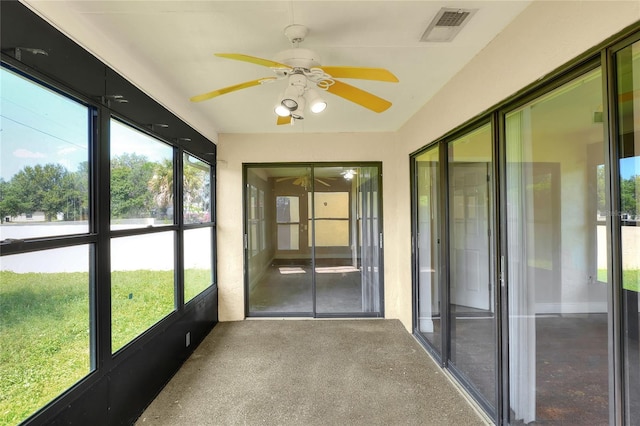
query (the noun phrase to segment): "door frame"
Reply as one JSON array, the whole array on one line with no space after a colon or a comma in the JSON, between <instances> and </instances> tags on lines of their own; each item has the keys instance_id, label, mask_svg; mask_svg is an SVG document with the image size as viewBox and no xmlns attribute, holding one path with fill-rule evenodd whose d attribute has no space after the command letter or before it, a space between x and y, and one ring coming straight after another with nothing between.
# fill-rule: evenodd
<instances>
[{"instance_id":1,"label":"door frame","mask_svg":"<svg viewBox=\"0 0 640 426\"><path fill-rule=\"evenodd\" d=\"M242 210L243 226L243 257L245 317L302 317L325 318L357 318L361 317L378 318L384 318L384 247L381 240L378 248L379 298L379 311L372 312L318 313L316 306L316 274L312 273L312 301L313 307L311 312L290 313L286 312L250 312L250 272L250 257L248 217L249 208L247 195L249 191L248 173L250 169L271 168L309 168L312 181L311 187L306 193L313 198L309 201L304 200L305 203L310 202L312 210L314 209L313 190L315 183L314 169L332 167L365 168L377 168L377 185L378 191L376 199L378 208L377 215L378 224L377 228L379 237L383 238L384 223L383 218L383 167L382 162L361 161L351 161L349 162L293 162L271 163L243 163L243 190L242 199L243 206ZM308 223L312 231L310 252L311 268L315 271L316 256L315 237L315 228L312 223ZM300 223L314 221L307 218L300 217ZM350 195L349 199L350 205L358 200ZM358 218L350 218L350 222L356 223ZM281 195L274 192L274 196Z\"/></svg>"}]
</instances>

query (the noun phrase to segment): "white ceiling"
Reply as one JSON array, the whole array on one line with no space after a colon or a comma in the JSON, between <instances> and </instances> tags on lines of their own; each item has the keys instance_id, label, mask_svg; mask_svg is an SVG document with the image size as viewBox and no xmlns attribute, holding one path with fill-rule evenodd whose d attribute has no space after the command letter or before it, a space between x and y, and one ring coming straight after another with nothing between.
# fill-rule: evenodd
<instances>
[{"instance_id":1,"label":"white ceiling","mask_svg":"<svg viewBox=\"0 0 640 426\"><path fill-rule=\"evenodd\" d=\"M205 135L217 139L212 133L332 132L376 132L397 130L429 100L441 87L482 49L529 4L529 0L497 1L301 1L74 1L22 0L30 7ZM188 102L191 96L274 74L267 67L216 57L213 53L241 53L272 60L278 52L291 47L282 30L293 23L306 25L311 32L300 46L319 53L323 65L338 65L387 68L399 78L399 83L353 80L343 81L392 101L392 107L380 115L329 93L324 94L329 107L320 115L307 114L306 119L293 126L276 126L273 106L285 86L285 80L241 90L199 103ZM453 41L446 43L424 43L419 39L441 7L479 9Z\"/></svg>"}]
</instances>

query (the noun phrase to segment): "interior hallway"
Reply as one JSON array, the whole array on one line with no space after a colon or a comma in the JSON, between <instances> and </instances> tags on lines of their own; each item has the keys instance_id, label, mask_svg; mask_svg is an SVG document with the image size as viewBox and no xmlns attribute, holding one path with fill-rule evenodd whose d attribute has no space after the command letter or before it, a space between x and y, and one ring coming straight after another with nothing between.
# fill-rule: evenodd
<instances>
[{"instance_id":1,"label":"interior hallway","mask_svg":"<svg viewBox=\"0 0 640 426\"><path fill-rule=\"evenodd\" d=\"M349 424L356 425L487 425L485 421L397 320L245 320L247 321L218 323L160 394L138 419L136 425L236 425L240 424L305 425Z\"/></svg>"}]
</instances>

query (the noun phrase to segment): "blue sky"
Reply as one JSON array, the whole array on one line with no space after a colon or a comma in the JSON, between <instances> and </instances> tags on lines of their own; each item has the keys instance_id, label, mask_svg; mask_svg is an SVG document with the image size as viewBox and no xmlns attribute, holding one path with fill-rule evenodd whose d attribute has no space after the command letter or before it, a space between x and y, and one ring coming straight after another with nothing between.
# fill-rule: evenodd
<instances>
[{"instance_id":1,"label":"blue sky","mask_svg":"<svg viewBox=\"0 0 640 426\"><path fill-rule=\"evenodd\" d=\"M0 69L0 176L7 181L26 166L44 165L49 163L60 164L71 172L77 171L80 163L88 160L88 149L89 131L88 108L59 94L37 85L5 69ZM112 121L112 157L127 152L133 152L145 156L151 161L157 161L163 158L171 158L172 150L169 146L158 142L147 135L132 129L116 121Z\"/></svg>"},{"instance_id":2,"label":"blue sky","mask_svg":"<svg viewBox=\"0 0 640 426\"><path fill-rule=\"evenodd\" d=\"M620 173L623 178L628 178L633 175L640 175L640 156L636 156L634 157L625 158L620 160Z\"/></svg>"},{"instance_id":3,"label":"blue sky","mask_svg":"<svg viewBox=\"0 0 640 426\"><path fill-rule=\"evenodd\" d=\"M80 163L88 160L88 129L87 108L56 93L35 85L4 69L0 69L0 177L9 180L13 175L27 166L51 163L61 164L71 171L76 171Z\"/></svg>"}]
</instances>

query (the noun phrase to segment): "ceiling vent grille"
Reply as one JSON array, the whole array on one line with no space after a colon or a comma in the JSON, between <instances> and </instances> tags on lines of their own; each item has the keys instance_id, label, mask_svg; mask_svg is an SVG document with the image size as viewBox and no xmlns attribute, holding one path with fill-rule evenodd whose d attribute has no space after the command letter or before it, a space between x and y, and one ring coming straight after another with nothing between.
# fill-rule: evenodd
<instances>
[{"instance_id":1,"label":"ceiling vent grille","mask_svg":"<svg viewBox=\"0 0 640 426\"><path fill-rule=\"evenodd\" d=\"M436 15L427 28L422 36L420 41L425 42L451 42L455 37L468 22L471 17L477 12L477 9L464 9L442 8Z\"/></svg>"}]
</instances>

